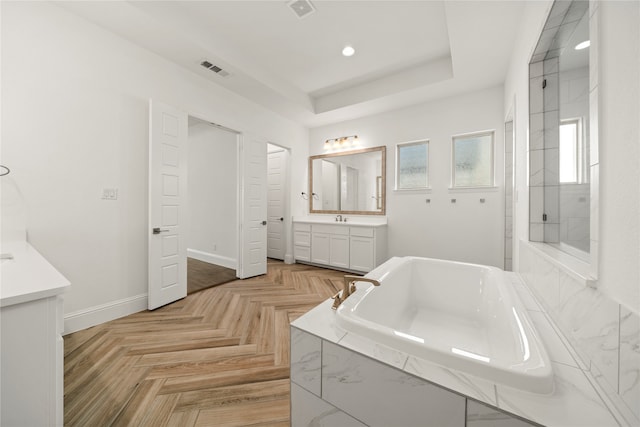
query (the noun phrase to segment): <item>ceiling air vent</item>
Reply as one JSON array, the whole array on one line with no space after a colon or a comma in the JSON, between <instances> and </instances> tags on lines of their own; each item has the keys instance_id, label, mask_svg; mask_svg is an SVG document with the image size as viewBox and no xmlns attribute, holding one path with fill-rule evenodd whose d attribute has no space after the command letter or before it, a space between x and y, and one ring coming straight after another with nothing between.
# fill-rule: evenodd
<instances>
[{"instance_id":1,"label":"ceiling air vent","mask_svg":"<svg viewBox=\"0 0 640 427\"><path fill-rule=\"evenodd\" d=\"M230 75L230 73L206 60L205 60L200 63L200 65L219 75L223 77L226 77Z\"/></svg>"},{"instance_id":2,"label":"ceiling air vent","mask_svg":"<svg viewBox=\"0 0 640 427\"><path fill-rule=\"evenodd\" d=\"M314 7L309 0L292 0L286 4L291 8L298 18L302 19L316 11Z\"/></svg>"}]
</instances>

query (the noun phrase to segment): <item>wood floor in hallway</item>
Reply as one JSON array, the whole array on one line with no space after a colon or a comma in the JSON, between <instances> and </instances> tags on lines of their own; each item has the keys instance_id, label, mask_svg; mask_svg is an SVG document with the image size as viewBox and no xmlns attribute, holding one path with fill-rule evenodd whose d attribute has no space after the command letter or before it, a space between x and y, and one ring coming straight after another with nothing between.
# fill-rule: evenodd
<instances>
[{"instance_id":1,"label":"wood floor in hallway","mask_svg":"<svg viewBox=\"0 0 640 427\"><path fill-rule=\"evenodd\" d=\"M112 425L153 426L289 426L289 323L341 289L343 273L298 264L290 265L270 260L267 275L245 280L238 280L189 295L184 299L151 312L145 311L65 336L64 383L64 404L65 426L108 426Z\"/></svg>"}]
</instances>

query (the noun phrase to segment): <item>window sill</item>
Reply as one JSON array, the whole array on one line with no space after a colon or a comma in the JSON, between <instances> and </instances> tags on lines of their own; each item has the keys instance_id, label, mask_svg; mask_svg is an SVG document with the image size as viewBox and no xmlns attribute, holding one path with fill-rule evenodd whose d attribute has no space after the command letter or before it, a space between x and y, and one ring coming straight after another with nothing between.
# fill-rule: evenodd
<instances>
[{"instance_id":1,"label":"window sill","mask_svg":"<svg viewBox=\"0 0 640 427\"><path fill-rule=\"evenodd\" d=\"M399 189L395 188L393 191L397 193L404 193L408 194L417 193L431 193L433 188L429 187L422 187L424 188L406 189Z\"/></svg>"},{"instance_id":2,"label":"window sill","mask_svg":"<svg viewBox=\"0 0 640 427\"><path fill-rule=\"evenodd\" d=\"M573 278L584 283L587 287L596 288L597 286L597 279L592 276L590 272L590 264L572 255L562 251L550 244L538 242L533 242L529 241L528 243L538 252L546 258L547 260L561 269Z\"/></svg>"},{"instance_id":3,"label":"window sill","mask_svg":"<svg viewBox=\"0 0 640 427\"><path fill-rule=\"evenodd\" d=\"M458 193L479 192L496 192L500 190L500 187L494 186L489 186L485 187L449 187L448 190L451 193Z\"/></svg>"}]
</instances>

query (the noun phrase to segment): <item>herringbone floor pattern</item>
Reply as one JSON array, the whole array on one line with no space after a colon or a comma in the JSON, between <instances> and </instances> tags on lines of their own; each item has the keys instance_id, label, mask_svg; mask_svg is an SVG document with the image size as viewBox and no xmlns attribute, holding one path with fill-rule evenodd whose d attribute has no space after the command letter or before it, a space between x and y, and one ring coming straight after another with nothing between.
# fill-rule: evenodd
<instances>
[{"instance_id":1,"label":"herringbone floor pattern","mask_svg":"<svg viewBox=\"0 0 640 427\"><path fill-rule=\"evenodd\" d=\"M343 273L296 264L292 266L270 260L267 275L245 280L238 280L190 295L184 299L151 312L142 312L65 336L65 367L65 426L109 426L113 425L152 426L289 426L289 323L341 289Z\"/></svg>"}]
</instances>

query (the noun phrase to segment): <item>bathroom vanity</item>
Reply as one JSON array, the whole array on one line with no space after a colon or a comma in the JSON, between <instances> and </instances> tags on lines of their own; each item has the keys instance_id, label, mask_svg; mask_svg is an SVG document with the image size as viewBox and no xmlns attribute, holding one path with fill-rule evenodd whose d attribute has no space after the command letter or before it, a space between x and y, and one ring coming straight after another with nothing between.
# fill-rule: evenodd
<instances>
[{"instance_id":1,"label":"bathroom vanity","mask_svg":"<svg viewBox=\"0 0 640 427\"><path fill-rule=\"evenodd\" d=\"M386 261L387 233L386 221L381 219L367 221L347 217L347 221L336 221L331 217L314 219L312 216L307 218L294 218L293 225L294 247L294 261L353 272L366 273Z\"/></svg>"},{"instance_id":2,"label":"bathroom vanity","mask_svg":"<svg viewBox=\"0 0 640 427\"><path fill-rule=\"evenodd\" d=\"M1 415L0 424L10 426L20 425L39 426L63 426L63 340L61 335L63 331L63 301L61 295L70 284L68 280L60 273L26 241L2 243L2 251L5 256L0 267L1 282L0 287L0 313L2 357L1 362Z\"/></svg>"}]
</instances>

